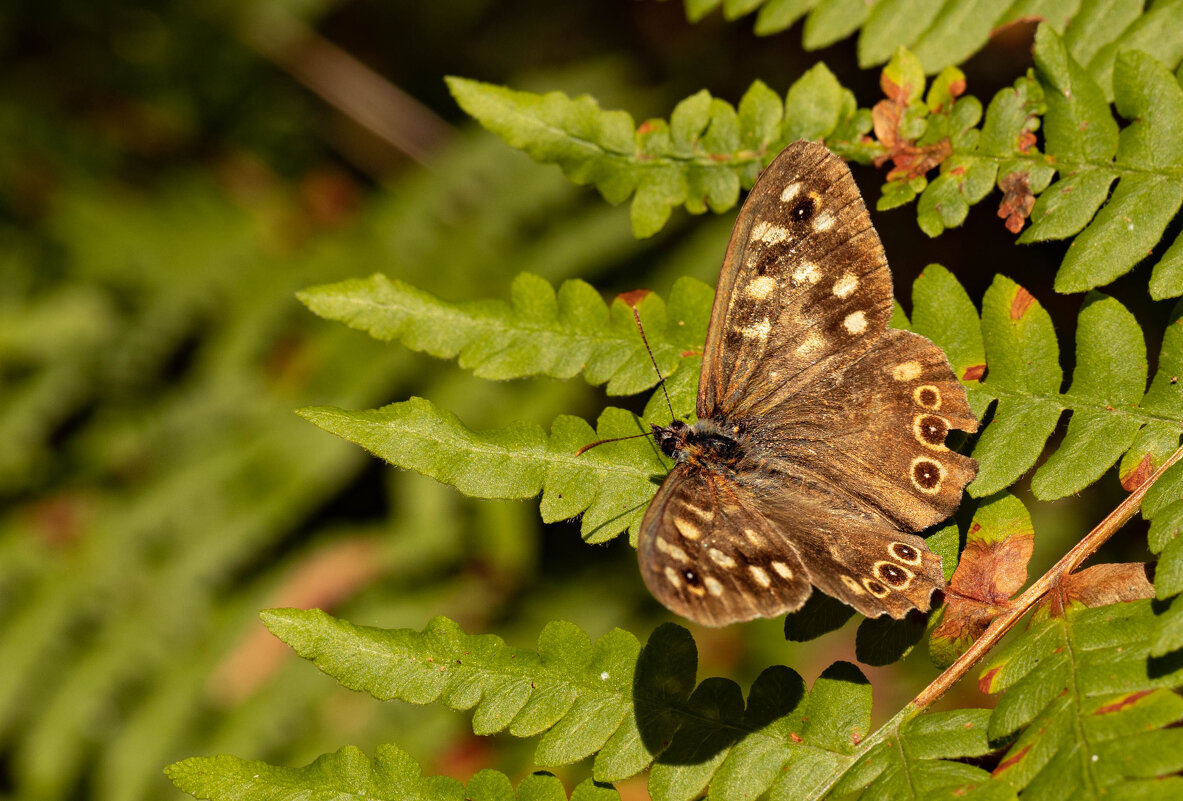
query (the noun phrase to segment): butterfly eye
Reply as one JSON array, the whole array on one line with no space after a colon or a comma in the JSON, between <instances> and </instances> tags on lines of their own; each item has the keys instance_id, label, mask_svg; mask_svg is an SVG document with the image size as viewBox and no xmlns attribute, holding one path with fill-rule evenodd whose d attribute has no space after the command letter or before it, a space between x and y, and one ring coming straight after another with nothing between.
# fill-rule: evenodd
<instances>
[{"instance_id":1,"label":"butterfly eye","mask_svg":"<svg viewBox=\"0 0 1183 801\"><path fill-rule=\"evenodd\" d=\"M816 206L812 198L807 198L802 200L794 206L790 213L791 218L795 221L802 222L809 220L815 214Z\"/></svg>"}]
</instances>

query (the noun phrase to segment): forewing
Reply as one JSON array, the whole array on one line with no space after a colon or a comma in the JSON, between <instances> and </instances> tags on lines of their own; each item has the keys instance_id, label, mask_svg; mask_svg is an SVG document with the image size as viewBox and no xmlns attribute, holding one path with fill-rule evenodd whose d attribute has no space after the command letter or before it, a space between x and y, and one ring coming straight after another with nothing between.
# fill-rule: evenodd
<instances>
[{"instance_id":1,"label":"forewing","mask_svg":"<svg viewBox=\"0 0 1183 801\"><path fill-rule=\"evenodd\" d=\"M638 558L645 583L656 598L675 613L706 626L720 626L757 617L773 617L799 608L812 591L807 573L793 545L756 508L755 498L722 475L684 464L675 467L663 483L643 518L638 545Z\"/></svg>"},{"instance_id":2,"label":"forewing","mask_svg":"<svg viewBox=\"0 0 1183 801\"><path fill-rule=\"evenodd\" d=\"M891 280L882 247L847 165L820 144L798 141L785 149L763 172L750 193L733 229L717 288L704 354L698 401L698 417L738 416L761 404L769 394L791 395L833 369L834 362L851 362L884 332L892 309Z\"/></svg>"},{"instance_id":3,"label":"forewing","mask_svg":"<svg viewBox=\"0 0 1183 801\"><path fill-rule=\"evenodd\" d=\"M951 429L976 431L978 423L968 405L964 388L956 379L943 352L926 338L906 331L889 331L858 361L828 381L812 386L795 402L763 414L751 433L755 451L768 454L772 463L785 462L810 473L849 496L860 508L876 510L889 524L917 532L944 519L957 509L965 485L977 475L977 461L948 449L945 439Z\"/></svg>"}]
</instances>

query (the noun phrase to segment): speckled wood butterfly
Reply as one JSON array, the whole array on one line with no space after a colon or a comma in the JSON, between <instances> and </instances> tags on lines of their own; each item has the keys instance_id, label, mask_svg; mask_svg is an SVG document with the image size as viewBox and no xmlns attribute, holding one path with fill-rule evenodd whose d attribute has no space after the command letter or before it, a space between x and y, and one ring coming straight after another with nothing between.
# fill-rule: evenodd
<instances>
[{"instance_id":1,"label":"speckled wood butterfly","mask_svg":"<svg viewBox=\"0 0 1183 801\"><path fill-rule=\"evenodd\" d=\"M948 430L976 431L977 422L943 352L923 336L886 327L892 312L892 281L880 241L847 164L819 144L798 141L784 150L759 177L735 222L718 283L705 346L697 400L697 422L652 427L658 446L677 462L649 506L641 526L638 549L641 571L648 588L666 607L696 622L714 626L798 610L815 586L869 616L904 617L910 609L929 610L932 592L945 587L939 558L913 533L943 520L957 508L964 486L977 474L976 462L945 447Z\"/></svg>"}]
</instances>

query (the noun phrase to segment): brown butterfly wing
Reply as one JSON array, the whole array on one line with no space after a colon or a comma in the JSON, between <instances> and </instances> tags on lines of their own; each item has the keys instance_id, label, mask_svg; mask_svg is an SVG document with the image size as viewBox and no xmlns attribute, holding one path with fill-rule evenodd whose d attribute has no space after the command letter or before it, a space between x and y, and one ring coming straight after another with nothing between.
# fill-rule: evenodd
<instances>
[{"instance_id":1,"label":"brown butterfly wing","mask_svg":"<svg viewBox=\"0 0 1183 801\"><path fill-rule=\"evenodd\" d=\"M755 508L758 501L743 487L716 474L682 463L668 475L647 510L640 529L638 555L643 579L654 596L672 611L704 625L720 626L757 617L771 617L798 609L812 592L809 576L791 542Z\"/></svg>"},{"instance_id":2,"label":"brown butterfly wing","mask_svg":"<svg viewBox=\"0 0 1183 801\"><path fill-rule=\"evenodd\" d=\"M699 417L738 417L758 407L779 406L842 365L851 363L885 331L892 309L891 279L882 246L847 165L821 145L798 141L785 149L763 172L748 197L734 226L718 284L704 354L697 408Z\"/></svg>"},{"instance_id":3,"label":"brown butterfly wing","mask_svg":"<svg viewBox=\"0 0 1183 801\"><path fill-rule=\"evenodd\" d=\"M929 611L932 593L945 587L940 557L928 550L923 539L873 520L859 520L835 513L835 509L795 504L770 510L770 521L779 531L796 533L790 538L809 574L811 583L826 593L845 602L867 617L875 617L885 613L896 619L902 618L913 608Z\"/></svg>"},{"instance_id":4,"label":"brown butterfly wing","mask_svg":"<svg viewBox=\"0 0 1183 801\"><path fill-rule=\"evenodd\" d=\"M766 520L803 562L812 583L869 616L887 613L900 618L912 607L927 609L932 592L945 586L939 562L909 530L920 530L951 515L977 468L973 460L948 450L943 441L951 428L975 431L978 425L942 352L922 336L886 330L891 311L891 280L881 245L846 164L820 145L799 142L787 148L758 180L734 228L717 291L704 356L697 413L733 429L765 474L747 477L756 515Z\"/></svg>"}]
</instances>

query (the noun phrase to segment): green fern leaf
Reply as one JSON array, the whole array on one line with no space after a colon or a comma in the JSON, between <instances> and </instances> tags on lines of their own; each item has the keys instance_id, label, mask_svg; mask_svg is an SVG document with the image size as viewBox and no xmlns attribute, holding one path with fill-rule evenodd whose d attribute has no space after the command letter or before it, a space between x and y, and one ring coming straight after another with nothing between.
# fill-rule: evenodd
<instances>
[{"instance_id":1,"label":"green fern leaf","mask_svg":"<svg viewBox=\"0 0 1183 801\"><path fill-rule=\"evenodd\" d=\"M620 203L633 196L631 211L634 233L641 238L655 234L668 222L672 208L682 205L691 213L722 212L736 206L741 188L750 188L763 165L793 138L822 138L836 131L857 150L857 136L870 130L869 116L858 112L852 93L840 86L824 65L817 65L791 87L786 107L763 82L754 82L737 108L702 91L676 105L668 122L654 118L637 127L627 112L602 110L591 97L570 98L558 92L539 95L454 77L448 79L449 88L459 105L485 127L539 162L558 164L574 183L595 185L609 203Z\"/></svg>"},{"instance_id":2,"label":"green fern leaf","mask_svg":"<svg viewBox=\"0 0 1183 801\"><path fill-rule=\"evenodd\" d=\"M176 786L195 797L215 801L306 799L397 799L403 801L568 801L568 796L558 778L548 774L529 775L514 789L508 777L497 771L483 770L474 775L466 785L448 777L424 777L419 765L408 755L394 745L378 745L373 759L351 746L323 756L302 768L285 768L225 755L220 756L192 758L170 765L165 772ZM619 801L619 795L614 789L586 780L570 794L570 801Z\"/></svg>"},{"instance_id":3,"label":"green fern leaf","mask_svg":"<svg viewBox=\"0 0 1183 801\"><path fill-rule=\"evenodd\" d=\"M1183 539L1180 535L1183 530L1183 469L1177 464L1166 472L1147 493L1143 501L1142 516L1149 521L1148 544L1151 551L1159 556L1154 579L1156 596L1161 601L1170 601L1170 605L1159 615L1150 653L1156 657L1164 657L1183 647Z\"/></svg>"},{"instance_id":4,"label":"green fern leaf","mask_svg":"<svg viewBox=\"0 0 1183 801\"><path fill-rule=\"evenodd\" d=\"M688 631L668 623L656 629L643 649L631 634L616 629L594 642L570 623L551 622L541 632L537 651L509 647L497 636L464 634L455 623L438 617L422 632L354 626L315 610L281 609L262 613L271 631L348 688L368 693L381 700L396 699L422 704L440 701L454 709L473 710L473 731L484 735L503 730L520 737L541 735L534 758L542 766L564 765L594 755L593 774L598 781L619 781L650 768L649 791L655 801L689 801L708 791L710 799L754 798L765 792L774 799L818 799L838 784L845 792L870 785L910 790L910 797L930 797L929 792L1010 797L989 787L988 773L946 760L986 753L989 749L982 734L985 714L974 712L922 717L900 729L886 728L889 740L898 730L900 741L886 766L877 755L883 739L870 738L871 687L856 666L839 661L825 670L808 693L800 676L786 667L767 668L753 683L746 702L737 684L713 677L695 686L698 653Z\"/></svg>"},{"instance_id":5,"label":"green fern leaf","mask_svg":"<svg viewBox=\"0 0 1183 801\"><path fill-rule=\"evenodd\" d=\"M644 511L657 488L652 478L664 475L670 468L647 437L607 444L577 456L579 449L596 440L646 433L646 427L633 414L613 407L604 410L595 431L584 420L566 415L554 420L549 438L540 426L522 421L483 435L469 430L455 416L423 399L414 398L370 411L350 411L326 406L300 409L301 416L321 428L356 443L395 466L413 470L453 486L466 495L483 498L528 499L542 493L541 508L543 519L550 522L582 514L582 534L588 542L603 542L628 529L633 542Z\"/></svg>"},{"instance_id":6,"label":"green fern leaf","mask_svg":"<svg viewBox=\"0 0 1183 801\"><path fill-rule=\"evenodd\" d=\"M953 799L962 798L1002 800L1015 797L1012 789L1001 783L990 781L990 774L981 768L953 760L983 756L994 750L985 733L990 710L971 709L928 714L905 723L896 735L885 739L868 752L833 788L833 796L838 797L865 787L863 798Z\"/></svg>"},{"instance_id":7,"label":"green fern leaf","mask_svg":"<svg viewBox=\"0 0 1183 801\"><path fill-rule=\"evenodd\" d=\"M1183 665L1176 659L1161 663L1149 659L1156 618L1148 601L1138 601L1069 612L1036 622L1020 639L990 661L980 676L983 691L1002 694L990 718L988 733L992 741L1016 738L993 775L1029 797L1099 797L1173 798L1183 792L1183 779L1168 775L1183 769L1183 728L1162 728L1183 719L1183 701L1170 689L1183 684Z\"/></svg>"},{"instance_id":8,"label":"green fern leaf","mask_svg":"<svg viewBox=\"0 0 1183 801\"><path fill-rule=\"evenodd\" d=\"M398 340L408 348L442 358L458 358L459 365L482 378L502 380L534 375L567 378L583 373L591 385L605 383L609 395L635 394L654 385L658 379L635 324L631 307L620 298L609 307L594 288L580 280L565 281L557 291L543 279L523 272L513 280L510 304L499 301L448 303L407 284L378 275L304 290L298 297L313 311L324 318L341 321L384 341ZM679 369L683 353L702 349L714 294L708 285L685 277L674 284L667 305L655 295L648 294L636 305L662 376L669 376Z\"/></svg>"},{"instance_id":9,"label":"green fern leaf","mask_svg":"<svg viewBox=\"0 0 1183 801\"><path fill-rule=\"evenodd\" d=\"M1010 485L1034 464L1065 409L1073 412L1064 441L1033 477L1032 490L1038 498L1050 500L1074 493L1095 481L1126 452L1140 443L1139 434L1149 422L1159 437L1176 442L1182 427L1172 409L1180 393L1169 380L1175 368L1173 357L1163 361L1151 393L1144 394L1147 359L1141 332L1131 314L1115 300L1093 293L1080 312L1077 331L1077 365L1071 388L1062 394L1058 347L1048 314L1022 287L999 275L983 298L982 329L989 371L974 399L997 398L994 416L972 452L979 461L979 477L967 488L973 496L989 495Z\"/></svg>"},{"instance_id":10,"label":"green fern leaf","mask_svg":"<svg viewBox=\"0 0 1183 801\"><path fill-rule=\"evenodd\" d=\"M853 0L730 0L722 3L725 19L733 20L757 10L754 30L759 36L783 32L804 16L803 45L807 50L824 48L860 30L857 61L865 69L886 62L902 45L919 54L927 74L965 61L984 47L995 32L1018 22L1039 20L1067 38L1077 61L1088 65L1097 80L1107 85L1116 53L1129 49L1142 50L1171 65L1183 58L1183 15L1178 2L1158 2L1143 14L1144 0L1018 0L1014 2L935 0L880 0L859 5ZM685 0L688 21L697 22L720 5L719 0Z\"/></svg>"}]
</instances>

